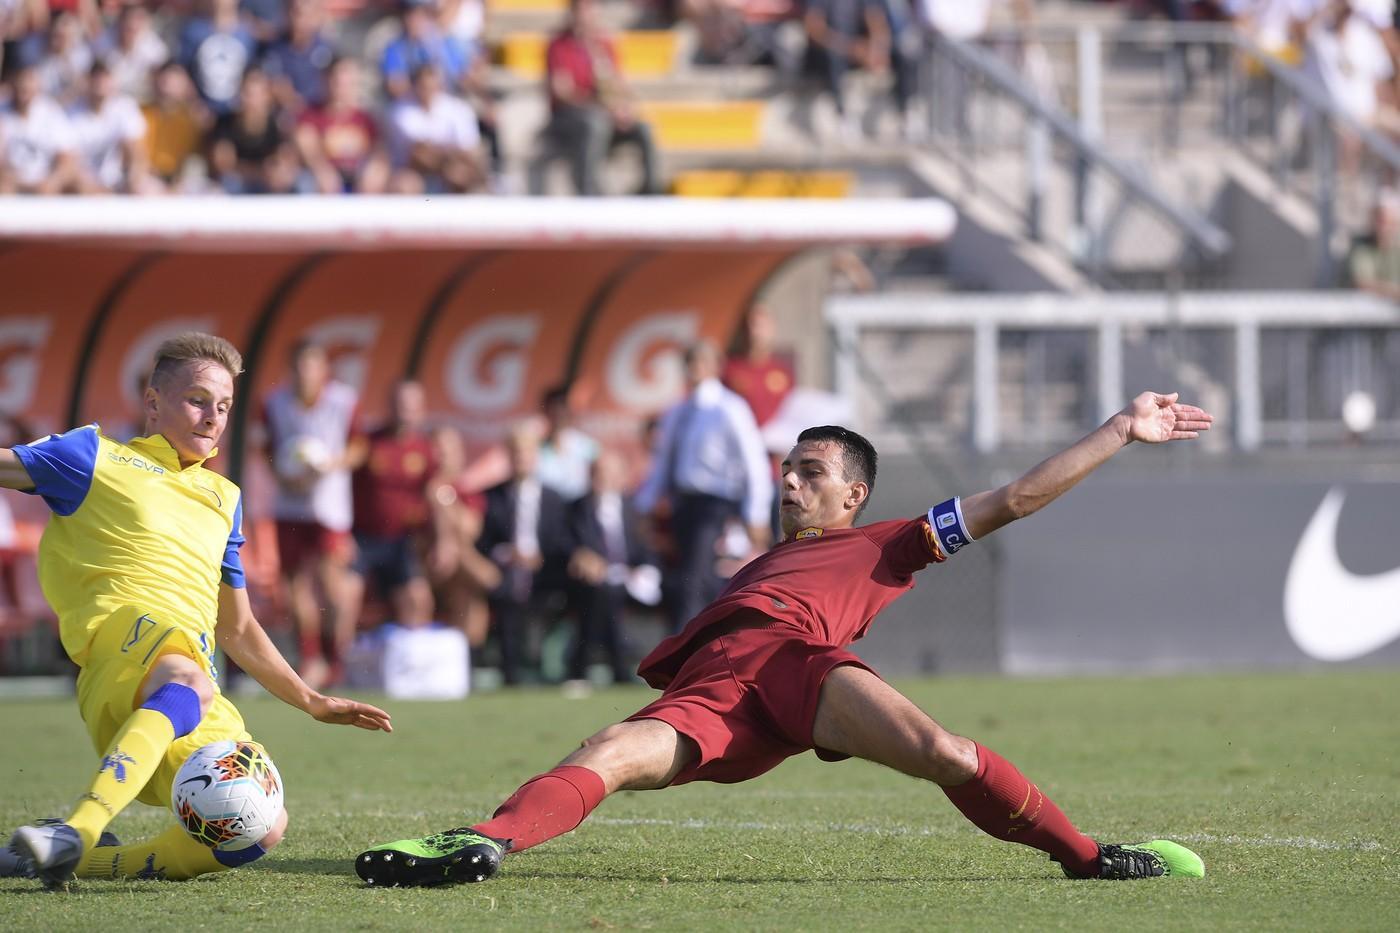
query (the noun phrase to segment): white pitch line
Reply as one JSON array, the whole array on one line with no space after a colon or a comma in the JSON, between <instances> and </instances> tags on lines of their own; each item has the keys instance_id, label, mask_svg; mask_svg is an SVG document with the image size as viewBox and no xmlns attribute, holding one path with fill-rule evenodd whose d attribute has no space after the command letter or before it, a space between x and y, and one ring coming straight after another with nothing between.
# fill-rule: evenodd
<instances>
[{"instance_id":1,"label":"white pitch line","mask_svg":"<svg viewBox=\"0 0 1400 933\"><path fill-rule=\"evenodd\" d=\"M951 837L959 833L904 826L889 827L857 823L772 823L752 821L716 821L700 819L624 818L594 817L588 823L615 826L656 826L692 830L823 832L841 832L890 836ZM1337 842L1307 837L1279 837L1268 835L1253 837L1236 835L1196 834L1172 834L1151 834L1155 838L1172 838L1183 842L1326 851L1371 851L1386 850L1386 846L1375 840L1358 840L1350 842Z\"/></svg>"}]
</instances>

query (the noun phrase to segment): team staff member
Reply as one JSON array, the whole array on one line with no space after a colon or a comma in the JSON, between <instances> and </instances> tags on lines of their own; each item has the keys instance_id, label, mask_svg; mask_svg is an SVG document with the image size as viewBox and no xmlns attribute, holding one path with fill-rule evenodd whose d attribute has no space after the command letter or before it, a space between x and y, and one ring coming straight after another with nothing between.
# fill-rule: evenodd
<instances>
[{"instance_id":1,"label":"team staff member","mask_svg":"<svg viewBox=\"0 0 1400 933\"><path fill-rule=\"evenodd\" d=\"M69 817L16 830L4 866L8 875L36 875L49 886L63 886L71 877L161 877L181 879L226 869L259 857L279 841L286 828L286 813L260 843L234 853L217 852L196 841L178 824L147 843L97 848L105 826L133 800L169 808L173 775L194 750L221 739L249 740L241 715L219 689L213 658L216 644L272 695L322 721L390 732L389 715L368 704L323 695L307 687L282 657L252 615L239 554L242 543L242 495L235 483L205 468L227 424L242 359L232 344L212 335L192 333L170 339L159 347L145 400L147 435L120 445L91 425L0 452L0 485L41 495L54 513L42 538L38 560L40 583L60 622L61 641L80 671L77 685L80 711L102 762Z\"/></svg>"},{"instance_id":2,"label":"team staff member","mask_svg":"<svg viewBox=\"0 0 1400 933\"><path fill-rule=\"evenodd\" d=\"M773 488L771 466L748 403L720 383L721 353L712 341L699 341L685 351L688 396L662 415L650 473L635 496L635 505L643 514L653 512L661 498L669 500L671 528L676 540L679 560L670 601L672 629L677 632L719 594L724 582L716 573L717 547L731 521L740 520L747 526L755 547L766 547L772 536L769 528Z\"/></svg>"},{"instance_id":3,"label":"team staff member","mask_svg":"<svg viewBox=\"0 0 1400 933\"><path fill-rule=\"evenodd\" d=\"M699 780L734 784L760 775L791 756L813 748L824 760L861 757L938 784L963 815L989 835L1046 851L1071 877L1117 879L1205 873L1200 857L1175 843L1159 840L1139 845L1104 845L1080 832L1051 800L1010 762L970 739L951 734L884 681L845 647L863 635L882 609L913 586L913 573L1057 499L1132 440L1155 443L1195 437L1211 424L1211 416L1170 396L1146 392L1092 433L1002 488L940 503L918 518L853 527L874 486L877 457L869 441L842 427L822 427L805 430L782 467L782 543L742 568L724 593L680 633L665 640L641 663L639 675L663 694L631 717L594 735L557 767L523 785L485 822L428 837L375 847L357 858L357 873L371 884L411 884L484 880L494 874L504 853L521 851L575 828L606 796L620 790L652 789Z\"/></svg>"}]
</instances>

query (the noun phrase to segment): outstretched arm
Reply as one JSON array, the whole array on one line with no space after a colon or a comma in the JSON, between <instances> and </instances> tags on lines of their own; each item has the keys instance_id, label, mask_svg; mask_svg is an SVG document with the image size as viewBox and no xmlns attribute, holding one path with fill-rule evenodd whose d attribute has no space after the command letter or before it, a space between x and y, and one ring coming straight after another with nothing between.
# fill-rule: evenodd
<instances>
[{"instance_id":1,"label":"outstretched arm","mask_svg":"<svg viewBox=\"0 0 1400 933\"><path fill-rule=\"evenodd\" d=\"M0 448L0 487L25 491L35 489L35 484L25 467L13 450L8 448Z\"/></svg>"},{"instance_id":2,"label":"outstretched arm","mask_svg":"<svg viewBox=\"0 0 1400 933\"><path fill-rule=\"evenodd\" d=\"M1097 429L1070 447L1046 459L1016 480L1000 488L979 493L961 500L961 508L967 531L975 540L1015 520L1035 513L1063 494L1133 440L1154 443L1195 438L1210 427L1213 417L1198 407L1177 403L1178 393L1164 395L1148 391L1141 394Z\"/></svg>"},{"instance_id":3,"label":"outstretched arm","mask_svg":"<svg viewBox=\"0 0 1400 933\"><path fill-rule=\"evenodd\" d=\"M246 588L220 585L219 608L216 635L220 647L246 672L278 699L307 713L320 722L354 725L367 730L392 731L389 714L373 706L342 698L325 696L313 690L298 676L268 637L253 615Z\"/></svg>"}]
</instances>

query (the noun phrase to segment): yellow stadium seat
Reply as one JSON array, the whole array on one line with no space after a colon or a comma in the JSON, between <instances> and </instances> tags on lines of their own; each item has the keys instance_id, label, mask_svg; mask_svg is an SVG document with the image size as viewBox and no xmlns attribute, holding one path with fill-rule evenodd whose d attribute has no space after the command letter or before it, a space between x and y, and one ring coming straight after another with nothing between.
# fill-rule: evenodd
<instances>
[{"instance_id":1,"label":"yellow stadium seat","mask_svg":"<svg viewBox=\"0 0 1400 933\"><path fill-rule=\"evenodd\" d=\"M759 101L686 101L682 102L644 102L640 108L642 117L650 123L658 146L664 149L751 149L759 146L764 103Z\"/></svg>"},{"instance_id":2,"label":"yellow stadium seat","mask_svg":"<svg viewBox=\"0 0 1400 933\"><path fill-rule=\"evenodd\" d=\"M671 30L646 30L620 33L615 37L619 66L624 76L630 79L656 78L670 74L674 70L677 48L677 35ZM518 76L528 78L542 78L545 70L545 54L550 36L544 33L532 32L517 32L506 35L497 46L496 62Z\"/></svg>"},{"instance_id":3,"label":"yellow stadium seat","mask_svg":"<svg viewBox=\"0 0 1400 933\"><path fill-rule=\"evenodd\" d=\"M749 198L843 198L848 196L855 180L851 173L838 171L806 171L763 170L748 173L732 170L691 170L678 173L672 179L672 192L678 196L702 198L744 197Z\"/></svg>"}]
</instances>

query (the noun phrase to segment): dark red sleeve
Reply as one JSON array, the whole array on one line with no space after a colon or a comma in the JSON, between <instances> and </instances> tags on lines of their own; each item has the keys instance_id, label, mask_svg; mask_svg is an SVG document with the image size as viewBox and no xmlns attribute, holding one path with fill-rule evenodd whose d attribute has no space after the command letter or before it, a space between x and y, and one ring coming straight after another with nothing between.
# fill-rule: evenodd
<instances>
[{"instance_id":1,"label":"dark red sleeve","mask_svg":"<svg viewBox=\"0 0 1400 933\"><path fill-rule=\"evenodd\" d=\"M895 520L873 524L864 529L867 536L881 548L882 559L898 576L909 576L932 563L941 563L946 559L934 536L925 516L909 520Z\"/></svg>"}]
</instances>

